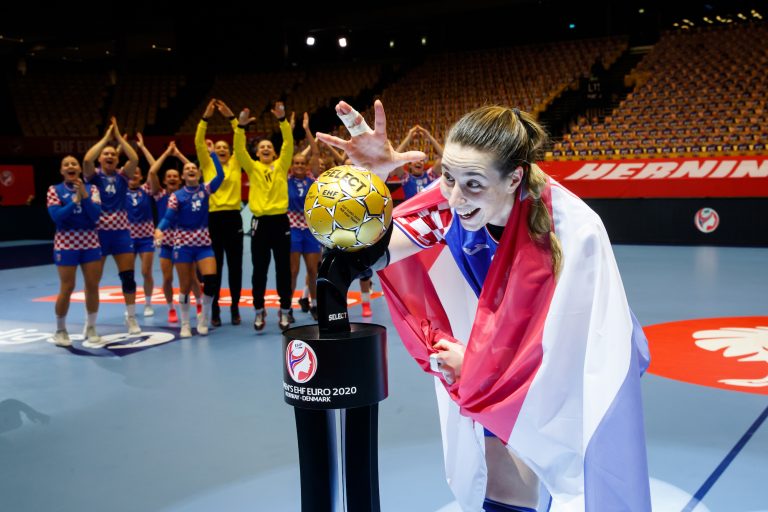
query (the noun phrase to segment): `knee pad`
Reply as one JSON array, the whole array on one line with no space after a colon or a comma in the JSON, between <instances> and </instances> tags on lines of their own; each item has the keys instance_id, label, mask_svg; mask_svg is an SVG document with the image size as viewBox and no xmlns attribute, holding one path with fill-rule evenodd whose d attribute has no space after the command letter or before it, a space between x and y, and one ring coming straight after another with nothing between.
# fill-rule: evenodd
<instances>
[{"instance_id":1,"label":"knee pad","mask_svg":"<svg viewBox=\"0 0 768 512\"><path fill-rule=\"evenodd\" d=\"M214 297L216 293L216 275L210 274L212 275L206 275L202 276L203 288L203 294L212 297Z\"/></svg>"},{"instance_id":2,"label":"knee pad","mask_svg":"<svg viewBox=\"0 0 768 512\"><path fill-rule=\"evenodd\" d=\"M122 290L124 294L134 294L136 291L136 283L133 269L128 271L124 271L119 273L119 277L122 285Z\"/></svg>"}]
</instances>

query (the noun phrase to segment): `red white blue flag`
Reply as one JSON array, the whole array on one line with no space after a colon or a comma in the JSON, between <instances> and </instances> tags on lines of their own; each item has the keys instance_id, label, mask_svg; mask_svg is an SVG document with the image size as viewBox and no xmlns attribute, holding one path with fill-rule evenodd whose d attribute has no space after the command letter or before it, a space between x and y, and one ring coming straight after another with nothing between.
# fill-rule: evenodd
<instances>
[{"instance_id":1,"label":"red white blue flag","mask_svg":"<svg viewBox=\"0 0 768 512\"><path fill-rule=\"evenodd\" d=\"M639 380L648 362L647 341L630 310L608 237L600 219L585 203L552 180L541 195L554 220L554 230L562 246L563 257L561 274L554 276L548 237L543 242L530 238L527 222L532 203L521 192L494 255L478 298L445 241L453 216L437 187L426 191L400 206L394 213L396 225L425 251L387 267L380 276L395 325L408 351L427 373L432 344L442 337L454 338L467 345L461 378L452 386L439 379L437 389L448 481L463 511L482 511L486 474L482 426L491 431L536 473L553 498L551 510L603 512L608 510L639 511L651 510Z\"/></svg>"}]
</instances>

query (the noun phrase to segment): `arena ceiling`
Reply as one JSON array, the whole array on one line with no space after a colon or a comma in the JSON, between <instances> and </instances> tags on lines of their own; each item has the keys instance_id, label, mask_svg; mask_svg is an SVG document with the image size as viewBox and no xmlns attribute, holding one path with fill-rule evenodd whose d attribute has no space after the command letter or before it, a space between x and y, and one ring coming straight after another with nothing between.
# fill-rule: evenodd
<instances>
[{"instance_id":1,"label":"arena ceiling","mask_svg":"<svg viewBox=\"0 0 768 512\"><path fill-rule=\"evenodd\" d=\"M372 58L392 56L408 56L419 52L469 49L627 33L639 44L656 39L659 30L670 28L673 21L687 17L695 19L707 14L746 12L765 4L756 0L716 0L663 2L634 0L586 0L579 2L556 0L464 0L363 2L338 1L324 6L319 1L306 8L300 3L275 2L225 3L223 8L212 2L205 8L191 9L191 3L168 3L144 1L112 3L96 10L89 4L74 2L47 5L16 2L12 11L0 15L0 57L7 62L19 59L67 62L101 62L118 61L121 66L134 62L179 62L204 67L272 67L311 60ZM336 39L341 36L348 37L349 47L339 51ZM309 34L316 36L317 45L309 49L304 41ZM5 4L0 10L10 10Z\"/></svg>"}]
</instances>

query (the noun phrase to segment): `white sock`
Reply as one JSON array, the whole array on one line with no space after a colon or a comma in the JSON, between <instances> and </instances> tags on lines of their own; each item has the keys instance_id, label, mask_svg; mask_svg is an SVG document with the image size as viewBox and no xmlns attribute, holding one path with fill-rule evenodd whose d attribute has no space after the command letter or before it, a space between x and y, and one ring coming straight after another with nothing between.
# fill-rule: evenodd
<instances>
[{"instance_id":1,"label":"white sock","mask_svg":"<svg viewBox=\"0 0 768 512\"><path fill-rule=\"evenodd\" d=\"M167 306L169 310L175 309L174 308L174 304L171 300L171 302L167 302Z\"/></svg>"},{"instance_id":2,"label":"white sock","mask_svg":"<svg viewBox=\"0 0 768 512\"><path fill-rule=\"evenodd\" d=\"M150 306L152 301L152 297L151 296L147 296L146 298L145 296L145 304L146 306Z\"/></svg>"},{"instance_id":3,"label":"white sock","mask_svg":"<svg viewBox=\"0 0 768 512\"><path fill-rule=\"evenodd\" d=\"M181 320L181 324L190 324L190 311L189 296L180 294L179 295L180 312Z\"/></svg>"},{"instance_id":4,"label":"white sock","mask_svg":"<svg viewBox=\"0 0 768 512\"><path fill-rule=\"evenodd\" d=\"M135 304L126 304L126 308L127 316L132 317L136 316L135 315Z\"/></svg>"},{"instance_id":5,"label":"white sock","mask_svg":"<svg viewBox=\"0 0 768 512\"><path fill-rule=\"evenodd\" d=\"M317 301L316 299L312 299L311 302L311 307L317 307Z\"/></svg>"},{"instance_id":6,"label":"white sock","mask_svg":"<svg viewBox=\"0 0 768 512\"><path fill-rule=\"evenodd\" d=\"M370 292L362 292L361 294L363 304L364 303L370 302Z\"/></svg>"},{"instance_id":7,"label":"white sock","mask_svg":"<svg viewBox=\"0 0 768 512\"><path fill-rule=\"evenodd\" d=\"M98 313L97 312L89 313L91 312L87 313L87 326L95 326Z\"/></svg>"},{"instance_id":8,"label":"white sock","mask_svg":"<svg viewBox=\"0 0 768 512\"><path fill-rule=\"evenodd\" d=\"M66 330L66 316L56 316L57 331L58 330Z\"/></svg>"},{"instance_id":9,"label":"white sock","mask_svg":"<svg viewBox=\"0 0 768 512\"><path fill-rule=\"evenodd\" d=\"M205 319L211 319L211 312L213 297L207 295L203 295L202 301L203 305L203 309L202 309Z\"/></svg>"},{"instance_id":10,"label":"white sock","mask_svg":"<svg viewBox=\"0 0 768 512\"><path fill-rule=\"evenodd\" d=\"M308 298L309 296L309 288L306 286L305 286L302 294L302 298Z\"/></svg>"}]
</instances>

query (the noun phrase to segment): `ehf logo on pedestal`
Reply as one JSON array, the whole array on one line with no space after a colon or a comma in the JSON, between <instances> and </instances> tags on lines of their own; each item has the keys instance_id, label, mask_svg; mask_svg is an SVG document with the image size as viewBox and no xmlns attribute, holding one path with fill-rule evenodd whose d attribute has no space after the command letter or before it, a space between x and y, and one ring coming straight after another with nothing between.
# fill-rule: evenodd
<instances>
[{"instance_id":1,"label":"ehf logo on pedestal","mask_svg":"<svg viewBox=\"0 0 768 512\"><path fill-rule=\"evenodd\" d=\"M317 357L313 349L305 342L298 340L292 340L288 345L286 351L286 366L289 374L296 383L303 384L311 380L317 372Z\"/></svg>"},{"instance_id":2,"label":"ehf logo on pedestal","mask_svg":"<svg viewBox=\"0 0 768 512\"><path fill-rule=\"evenodd\" d=\"M705 207L697 211L695 215L694 222L698 230L704 233L710 233L716 230L719 225L719 215L714 209Z\"/></svg>"}]
</instances>

